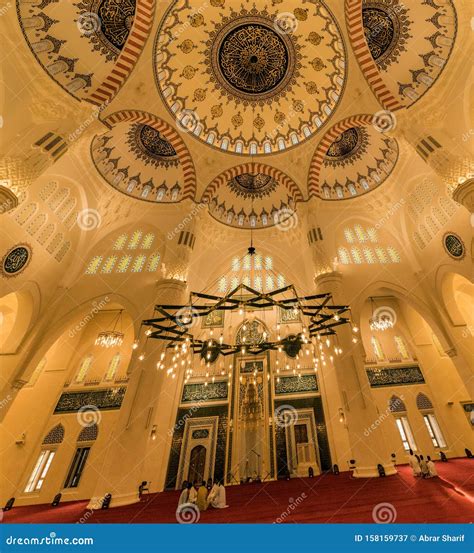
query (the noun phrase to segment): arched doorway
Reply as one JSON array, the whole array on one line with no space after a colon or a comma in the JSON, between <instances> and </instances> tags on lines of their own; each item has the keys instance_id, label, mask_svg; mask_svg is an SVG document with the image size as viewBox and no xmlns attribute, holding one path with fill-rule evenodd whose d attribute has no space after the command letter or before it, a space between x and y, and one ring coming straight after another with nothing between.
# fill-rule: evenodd
<instances>
[{"instance_id":1,"label":"arched doorway","mask_svg":"<svg viewBox=\"0 0 474 553\"><path fill-rule=\"evenodd\" d=\"M201 483L204 479L205 468L206 458L206 448L202 445L198 445L191 450L188 477L188 481L191 482L197 481Z\"/></svg>"}]
</instances>

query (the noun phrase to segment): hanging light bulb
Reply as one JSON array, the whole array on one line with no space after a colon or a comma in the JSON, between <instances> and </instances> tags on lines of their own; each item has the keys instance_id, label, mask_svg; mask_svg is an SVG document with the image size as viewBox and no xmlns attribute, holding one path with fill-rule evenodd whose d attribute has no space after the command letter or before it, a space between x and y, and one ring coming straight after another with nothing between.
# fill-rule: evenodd
<instances>
[{"instance_id":1,"label":"hanging light bulb","mask_svg":"<svg viewBox=\"0 0 474 553\"><path fill-rule=\"evenodd\" d=\"M352 328L352 330L355 334L356 333L360 330L359 329L355 324Z\"/></svg>"},{"instance_id":2,"label":"hanging light bulb","mask_svg":"<svg viewBox=\"0 0 474 553\"><path fill-rule=\"evenodd\" d=\"M140 354L142 355L139 355L138 359L141 361L143 361L145 359L145 355L144 354Z\"/></svg>"},{"instance_id":3,"label":"hanging light bulb","mask_svg":"<svg viewBox=\"0 0 474 553\"><path fill-rule=\"evenodd\" d=\"M139 345L137 341L135 341L132 345L132 349L135 350L137 349Z\"/></svg>"}]
</instances>

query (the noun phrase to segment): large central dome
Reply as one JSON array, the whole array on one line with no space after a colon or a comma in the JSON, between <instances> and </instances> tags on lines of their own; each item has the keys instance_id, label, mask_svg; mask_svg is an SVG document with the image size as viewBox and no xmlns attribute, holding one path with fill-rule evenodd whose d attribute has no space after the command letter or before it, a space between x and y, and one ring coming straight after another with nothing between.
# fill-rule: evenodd
<instances>
[{"instance_id":1,"label":"large central dome","mask_svg":"<svg viewBox=\"0 0 474 553\"><path fill-rule=\"evenodd\" d=\"M337 23L322 1L304 8L296 7L293 1L281 0L276 8L258 8L249 0L232 3L214 0L205 9L195 0L176 0L166 13L156 40L154 52L156 82L164 100L181 131L187 132L211 146L233 153L249 155L277 153L299 144L316 133L332 115L341 97L345 80L345 50Z\"/></svg>"},{"instance_id":2,"label":"large central dome","mask_svg":"<svg viewBox=\"0 0 474 553\"><path fill-rule=\"evenodd\" d=\"M284 41L284 37L266 25L258 24L239 24L235 27L225 28L221 42L217 41L214 47L213 59L217 58L216 76L222 83L224 87L228 86L231 92L248 94L250 99L255 95L273 95L285 86L290 77L289 66L289 49L293 47L291 40Z\"/></svg>"}]
</instances>

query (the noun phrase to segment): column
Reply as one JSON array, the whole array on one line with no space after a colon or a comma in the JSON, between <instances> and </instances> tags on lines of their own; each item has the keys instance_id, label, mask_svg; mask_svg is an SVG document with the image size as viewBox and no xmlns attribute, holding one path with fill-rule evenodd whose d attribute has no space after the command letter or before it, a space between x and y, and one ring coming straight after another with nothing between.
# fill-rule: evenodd
<instances>
[{"instance_id":1,"label":"column","mask_svg":"<svg viewBox=\"0 0 474 553\"><path fill-rule=\"evenodd\" d=\"M156 369L166 343L159 340L150 339L142 332L138 346L133 355L130 367L131 377L115 430L111 434L107 451L105 452L94 494L89 503L89 508L100 508L102 499L107 492L112 494L111 507L138 502L138 486L144 480L150 480L149 475L144 474L145 459L149 452L154 411L172 411L170 405L164 402L165 391L179 386L175 379L167 378L166 371ZM183 304L187 301L185 281L171 279L163 279L157 283L157 293L155 303ZM163 425L154 441L156 447L164 447L163 437L167 431L165 420ZM151 318L151 313L145 313L142 318ZM158 473L160 467L155 467Z\"/></svg>"},{"instance_id":2,"label":"column","mask_svg":"<svg viewBox=\"0 0 474 553\"><path fill-rule=\"evenodd\" d=\"M384 468L387 475L396 474L396 469L391 461L389 445L385 441L383 430L383 421L390 417L390 412L379 413L372 398L370 389L365 372L363 349L360 339L360 333L354 334L350 325L342 325L337 328L338 342L343 351L342 355L335 356L333 366L328 365L320 369L326 380L335 376L343 403L342 407L341 420L345 425L347 429L351 451L347 451L347 460L354 459L356 468L353 473L354 477L374 477L378 476L377 464L381 464ZM346 304L343 288L343 276L338 271L319 275L315 280L318 293L332 293L334 304L339 305ZM358 343L353 343L352 339L355 334L358 338ZM328 375L332 370L334 374ZM341 469L346 468L342 464Z\"/></svg>"}]
</instances>

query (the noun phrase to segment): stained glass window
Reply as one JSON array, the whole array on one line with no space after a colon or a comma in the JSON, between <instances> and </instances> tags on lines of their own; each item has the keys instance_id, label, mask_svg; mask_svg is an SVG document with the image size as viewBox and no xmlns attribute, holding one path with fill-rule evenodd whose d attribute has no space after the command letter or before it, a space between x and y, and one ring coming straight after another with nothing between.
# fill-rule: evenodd
<instances>
[{"instance_id":1,"label":"stained glass window","mask_svg":"<svg viewBox=\"0 0 474 553\"><path fill-rule=\"evenodd\" d=\"M84 381L90 368L92 364L92 359L93 361L92 355L87 355L82 361L79 368L75 381L78 383L80 383Z\"/></svg>"},{"instance_id":2,"label":"stained glass window","mask_svg":"<svg viewBox=\"0 0 474 553\"><path fill-rule=\"evenodd\" d=\"M108 368L105 376L105 380L108 381L112 380L115 378L119 365L120 365L121 357L120 353L115 353L111 360L110 360Z\"/></svg>"},{"instance_id":3,"label":"stained glass window","mask_svg":"<svg viewBox=\"0 0 474 553\"><path fill-rule=\"evenodd\" d=\"M102 261L102 256L95 256L90 260L89 264L86 269L85 274L93 274L97 273L97 271Z\"/></svg>"},{"instance_id":4,"label":"stained glass window","mask_svg":"<svg viewBox=\"0 0 474 553\"><path fill-rule=\"evenodd\" d=\"M354 230L358 241L362 243L368 240L367 234L366 233L363 228L359 225L355 225Z\"/></svg>"},{"instance_id":5,"label":"stained glass window","mask_svg":"<svg viewBox=\"0 0 474 553\"><path fill-rule=\"evenodd\" d=\"M271 256L266 256L265 259L265 269L268 270L272 270L273 268L273 260Z\"/></svg>"},{"instance_id":6,"label":"stained glass window","mask_svg":"<svg viewBox=\"0 0 474 553\"><path fill-rule=\"evenodd\" d=\"M371 337L371 342L374 354L378 361L380 361L384 360L384 354L380 343L378 339L374 336Z\"/></svg>"},{"instance_id":7,"label":"stained glass window","mask_svg":"<svg viewBox=\"0 0 474 553\"><path fill-rule=\"evenodd\" d=\"M397 349L401 357L401 359L408 359L409 355L405 342L401 336L395 336L394 338Z\"/></svg>"},{"instance_id":8,"label":"stained glass window","mask_svg":"<svg viewBox=\"0 0 474 553\"><path fill-rule=\"evenodd\" d=\"M101 273L107 274L112 272L117 260L117 256L113 255L115 256L109 256L105 261L101 269Z\"/></svg>"},{"instance_id":9,"label":"stained glass window","mask_svg":"<svg viewBox=\"0 0 474 553\"><path fill-rule=\"evenodd\" d=\"M154 241L155 237L156 236L152 233L147 233L143 239L141 246L141 249L150 249Z\"/></svg>"},{"instance_id":10,"label":"stained glass window","mask_svg":"<svg viewBox=\"0 0 474 553\"><path fill-rule=\"evenodd\" d=\"M132 265L131 272L141 272L145 263L146 259L145 255L142 254L137 256L134 260Z\"/></svg>"},{"instance_id":11,"label":"stained glass window","mask_svg":"<svg viewBox=\"0 0 474 553\"><path fill-rule=\"evenodd\" d=\"M160 254L158 253L153 253L149 258L147 270L150 272L155 272L157 269L159 265L160 259Z\"/></svg>"},{"instance_id":12,"label":"stained glass window","mask_svg":"<svg viewBox=\"0 0 474 553\"><path fill-rule=\"evenodd\" d=\"M126 272L131 262L132 257L130 255L126 255L121 258L119 262L117 267L117 271L118 273L122 273Z\"/></svg>"},{"instance_id":13,"label":"stained glass window","mask_svg":"<svg viewBox=\"0 0 474 553\"><path fill-rule=\"evenodd\" d=\"M128 244L128 249L137 249L142 236L142 232L137 230L138 231L134 231L132 235Z\"/></svg>"},{"instance_id":14,"label":"stained glass window","mask_svg":"<svg viewBox=\"0 0 474 553\"><path fill-rule=\"evenodd\" d=\"M371 264L375 263L375 259L373 250L371 248L365 247L363 249L364 256L367 263Z\"/></svg>"},{"instance_id":15,"label":"stained glass window","mask_svg":"<svg viewBox=\"0 0 474 553\"><path fill-rule=\"evenodd\" d=\"M348 243L354 243L355 240L354 235L352 230L348 228L344 229L344 234L345 238Z\"/></svg>"},{"instance_id":16,"label":"stained glass window","mask_svg":"<svg viewBox=\"0 0 474 553\"><path fill-rule=\"evenodd\" d=\"M227 289L227 280L225 276L224 276L219 279L218 289L220 293L225 293Z\"/></svg>"},{"instance_id":17,"label":"stained glass window","mask_svg":"<svg viewBox=\"0 0 474 553\"><path fill-rule=\"evenodd\" d=\"M371 242L376 243L377 241L377 232L375 228L372 227L367 229L367 234Z\"/></svg>"},{"instance_id":18,"label":"stained glass window","mask_svg":"<svg viewBox=\"0 0 474 553\"><path fill-rule=\"evenodd\" d=\"M339 262L342 264L350 264L351 261L350 256L346 248L342 247L338 247L338 254Z\"/></svg>"},{"instance_id":19,"label":"stained glass window","mask_svg":"<svg viewBox=\"0 0 474 553\"><path fill-rule=\"evenodd\" d=\"M390 259L392 263L399 263L400 261L400 256L397 250L394 248L390 246L388 247L387 248L387 252Z\"/></svg>"},{"instance_id":20,"label":"stained glass window","mask_svg":"<svg viewBox=\"0 0 474 553\"><path fill-rule=\"evenodd\" d=\"M114 244L113 247L114 250L122 250L124 247L127 241L127 237L128 238L126 234L122 234L116 239Z\"/></svg>"},{"instance_id":21,"label":"stained glass window","mask_svg":"<svg viewBox=\"0 0 474 553\"><path fill-rule=\"evenodd\" d=\"M266 291L269 292L274 290L274 283L273 276L271 275L267 275L266 280Z\"/></svg>"},{"instance_id":22,"label":"stained glass window","mask_svg":"<svg viewBox=\"0 0 474 553\"><path fill-rule=\"evenodd\" d=\"M359 248L355 247L352 247L351 250L352 258L354 263L359 264L361 264L363 261L361 253Z\"/></svg>"}]
</instances>

